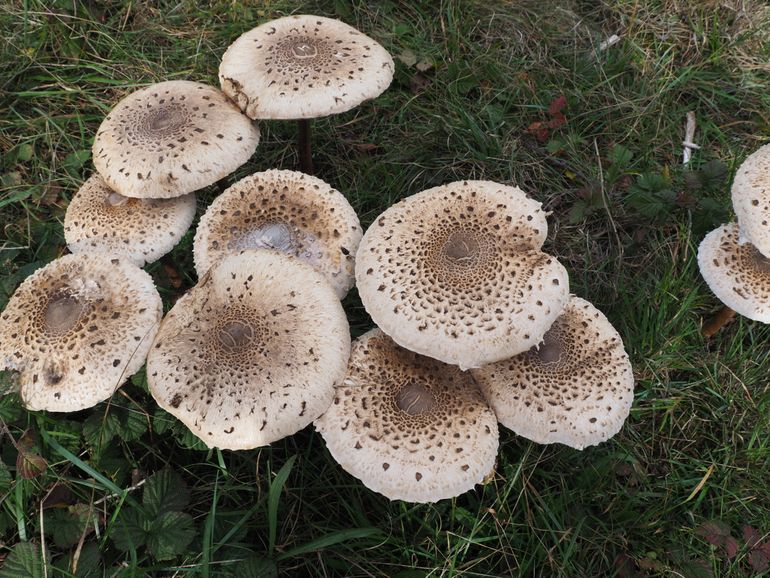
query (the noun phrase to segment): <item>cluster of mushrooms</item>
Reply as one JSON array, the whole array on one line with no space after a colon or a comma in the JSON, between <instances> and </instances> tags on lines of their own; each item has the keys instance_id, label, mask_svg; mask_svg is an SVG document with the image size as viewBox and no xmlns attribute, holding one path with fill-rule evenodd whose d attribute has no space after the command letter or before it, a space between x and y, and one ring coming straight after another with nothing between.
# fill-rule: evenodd
<instances>
[{"instance_id":1,"label":"cluster of mushrooms","mask_svg":"<svg viewBox=\"0 0 770 578\"><path fill-rule=\"evenodd\" d=\"M292 16L268 22L242 35L225 53L220 69L221 90L189 81L162 82L134 92L118 103L101 124L93 144L94 173L72 199L64 221L65 238L71 253L34 272L19 287L0 317L0 366L17 374L21 399L30 410L77 411L105 400L145 363L151 396L212 448L247 449L271 443L314 423L336 461L370 488L392 499L429 503L466 492L493 472L498 446L497 422L538 443L562 443L578 449L605 441L622 427L633 398L633 372L619 334L598 309L569 293L567 272L557 259L541 251L548 232L543 208L518 188L485 181L456 182L420 192L384 211L364 234L357 216L343 194L309 173L277 169L253 174L233 184L212 202L198 223L192 252L199 281L163 316L162 302L150 276L140 268L169 252L191 226L196 210L195 191L219 181L251 158L260 137L253 118L305 119L344 111L383 92L392 79L393 61L380 45L342 22L315 16ZM352 342L348 322L340 301L354 285L377 327ZM300 145L306 151L308 129L305 122Z\"/></svg>"},{"instance_id":2,"label":"cluster of mushrooms","mask_svg":"<svg viewBox=\"0 0 770 578\"><path fill-rule=\"evenodd\" d=\"M701 273L713 293L730 309L753 320L770 324L770 237L768 224L770 220L770 145L764 145L745 159L736 172L731 189L732 204L738 221L725 224L706 235L698 249L698 261Z\"/></svg>"}]
</instances>

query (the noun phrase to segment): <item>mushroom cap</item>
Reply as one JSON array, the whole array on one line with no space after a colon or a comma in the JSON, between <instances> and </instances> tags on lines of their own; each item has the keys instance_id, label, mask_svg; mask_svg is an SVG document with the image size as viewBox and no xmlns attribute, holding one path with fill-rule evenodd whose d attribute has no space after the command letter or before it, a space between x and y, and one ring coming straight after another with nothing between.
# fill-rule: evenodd
<instances>
[{"instance_id":1,"label":"mushroom cap","mask_svg":"<svg viewBox=\"0 0 770 578\"><path fill-rule=\"evenodd\" d=\"M194 243L194 259L198 275L202 276L215 261L230 253L245 249L271 248L293 255L307 262L325 275L341 299L354 284L354 257L362 236L361 226L356 213L342 194L320 179L300 172L287 170L270 170L248 176L234 184L214 200L199 222Z\"/></svg>"},{"instance_id":2,"label":"mushroom cap","mask_svg":"<svg viewBox=\"0 0 770 578\"><path fill-rule=\"evenodd\" d=\"M743 237L756 247L759 252L766 256L770 256L770 143L763 146L747 157L737 170L733 182L731 192L733 205Z\"/></svg>"},{"instance_id":3,"label":"mushroom cap","mask_svg":"<svg viewBox=\"0 0 770 578\"><path fill-rule=\"evenodd\" d=\"M515 355L537 344L563 308L569 296L567 272L557 259L539 251L547 233L547 224L540 203L530 199L518 188L485 181L464 181L433 188L409 197L386 210L365 233L356 256L356 281L363 304L377 325L403 347L463 368L476 367Z\"/></svg>"},{"instance_id":4,"label":"mushroom cap","mask_svg":"<svg viewBox=\"0 0 770 578\"><path fill-rule=\"evenodd\" d=\"M455 367L401 348L377 328L354 341L347 374L341 385L336 388L333 404L315 423L334 459L348 472L360 480L369 488L391 499L425 503L453 497L471 489L494 469L499 440L495 415L468 374Z\"/></svg>"},{"instance_id":5,"label":"mushroom cap","mask_svg":"<svg viewBox=\"0 0 770 578\"><path fill-rule=\"evenodd\" d=\"M183 195L212 184L231 173L251 157L259 141L259 131L255 124L235 107L221 91L213 87L190 81L166 81L137 90L120 101L101 123L94 140L93 161L97 170L112 189L125 196L141 198L169 198Z\"/></svg>"},{"instance_id":6,"label":"mushroom cap","mask_svg":"<svg viewBox=\"0 0 770 578\"><path fill-rule=\"evenodd\" d=\"M770 260L750 243L741 244L739 227L737 223L728 223L707 234L699 246L698 255L698 262L701 273L712 292L726 305L738 313L754 320L770 324Z\"/></svg>"},{"instance_id":7,"label":"mushroom cap","mask_svg":"<svg viewBox=\"0 0 770 578\"><path fill-rule=\"evenodd\" d=\"M471 373L494 410L500 423L522 436L541 444L560 443L579 449L606 441L620 430L629 413L633 398L634 377L631 365L620 336L601 311L583 299L573 296L562 313L546 333L543 342L526 352L506 360L475 369Z\"/></svg>"},{"instance_id":8,"label":"mushroom cap","mask_svg":"<svg viewBox=\"0 0 770 578\"><path fill-rule=\"evenodd\" d=\"M0 318L0 367L19 372L21 400L28 409L67 412L89 408L106 399L129 377L142 367L162 317L162 302L150 276L126 258L97 253L80 253L61 257L33 273L18 287Z\"/></svg>"},{"instance_id":9,"label":"mushroom cap","mask_svg":"<svg viewBox=\"0 0 770 578\"><path fill-rule=\"evenodd\" d=\"M221 89L252 119L308 119L344 112L382 93L392 81L394 66L392 58L380 44L352 27L338 20L312 15L293 15L270 21L242 34L224 53L219 70Z\"/></svg>"},{"instance_id":10,"label":"mushroom cap","mask_svg":"<svg viewBox=\"0 0 770 578\"><path fill-rule=\"evenodd\" d=\"M94 173L80 188L70 202L65 215L64 226L65 239L71 252L102 252L126 257L141 267L158 259L173 249L191 225L196 212L196 199L194 193L171 199L137 199L124 196L112 190L98 173Z\"/></svg>"},{"instance_id":11,"label":"mushroom cap","mask_svg":"<svg viewBox=\"0 0 770 578\"><path fill-rule=\"evenodd\" d=\"M294 257L271 250L248 250L227 257L212 267L204 278L175 304L164 320L148 357L147 370L150 391L160 406L178 418L208 446L230 449L249 449L268 444L296 432L309 424L326 410L332 401L334 384L344 376L350 352L350 335L346 316L333 290L322 274Z\"/></svg>"}]
</instances>

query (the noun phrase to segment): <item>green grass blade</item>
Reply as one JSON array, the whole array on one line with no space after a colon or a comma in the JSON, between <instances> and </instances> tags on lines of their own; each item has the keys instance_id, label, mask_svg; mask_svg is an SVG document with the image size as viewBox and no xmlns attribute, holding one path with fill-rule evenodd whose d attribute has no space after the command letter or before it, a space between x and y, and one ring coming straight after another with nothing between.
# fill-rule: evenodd
<instances>
[{"instance_id":1,"label":"green grass blade","mask_svg":"<svg viewBox=\"0 0 770 578\"><path fill-rule=\"evenodd\" d=\"M274 550L277 532L277 516L280 497L281 492L296 459L296 455L290 457L278 472L275 478L270 485L268 497L268 513L269 535L269 551L271 554Z\"/></svg>"},{"instance_id":2,"label":"green grass blade","mask_svg":"<svg viewBox=\"0 0 770 578\"><path fill-rule=\"evenodd\" d=\"M365 538L371 537L377 535L382 535L382 530L373 528L360 528L344 530L331 533L285 552L276 557L277 561L285 560L287 559L323 549L349 540Z\"/></svg>"}]
</instances>

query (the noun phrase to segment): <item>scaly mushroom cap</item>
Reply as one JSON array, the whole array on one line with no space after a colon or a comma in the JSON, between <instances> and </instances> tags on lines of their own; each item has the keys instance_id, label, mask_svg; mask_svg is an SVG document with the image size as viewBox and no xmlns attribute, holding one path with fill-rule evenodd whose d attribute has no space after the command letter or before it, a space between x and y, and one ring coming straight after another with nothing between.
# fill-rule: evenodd
<instances>
[{"instance_id":1,"label":"scaly mushroom cap","mask_svg":"<svg viewBox=\"0 0 770 578\"><path fill-rule=\"evenodd\" d=\"M633 398L634 381L632 368L620 336L604 315L589 302L573 296L562 313L546 333L541 344L520 355L470 371L497 415L499 421L517 434L541 444L560 443L579 449L606 441L620 430L629 413Z\"/></svg>"},{"instance_id":2,"label":"scaly mushroom cap","mask_svg":"<svg viewBox=\"0 0 770 578\"><path fill-rule=\"evenodd\" d=\"M770 257L770 143L763 146L747 157L737 170L732 185L732 201L742 236L757 248L764 255Z\"/></svg>"},{"instance_id":3,"label":"scaly mushroom cap","mask_svg":"<svg viewBox=\"0 0 770 578\"><path fill-rule=\"evenodd\" d=\"M463 368L476 367L515 355L537 344L563 308L568 298L568 274L557 259L539 251L547 233L547 224L540 203L528 198L520 189L486 181L466 181L453 183L424 191L401 201L384 212L365 233L356 256L356 280L363 303L377 325L403 347Z\"/></svg>"},{"instance_id":4,"label":"scaly mushroom cap","mask_svg":"<svg viewBox=\"0 0 770 578\"><path fill-rule=\"evenodd\" d=\"M726 305L738 313L754 320L770 324L770 260L750 243L741 244L739 226L735 223L728 223L707 234L700 245L698 252L698 262L701 273L712 292Z\"/></svg>"},{"instance_id":5,"label":"scaly mushroom cap","mask_svg":"<svg viewBox=\"0 0 770 578\"><path fill-rule=\"evenodd\" d=\"M332 288L322 275L296 258L270 250L250 250L223 258L201 281L176 303L164 320L148 358L147 371L150 390L159 405L174 415L210 447L249 449L268 444L294 433L309 424L326 410L332 401L334 384L344 376L350 350L350 334L344 311Z\"/></svg>"},{"instance_id":6,"label":"scaly mushroom cap","mask_svg":"<svg viewBox=\"0 0 770 578\"><path fill-rule=\"evenodd\" d=\"M155 261L173 249L191 225L196 211L195 193L171 199L137 199L124 196L112 190L96 172L81 187L70 202L65 215L64 226L65 239L71 252L99 252L122 256L130 259L140 267Z\"/></svg>"},{"instance_id":7,"label":"scaly mushroom cap","mask_svg":"<svg viewBox=\"0 0 770 578\"><path fill-rule=\"evenodd\" d=\"M310 264L326 276L341 299L354 284L354 257L362 236L361 226L356 213L342 194L320 179L296 171L282 170L269 170L251 175L237 182L215 199L199 222L194 244L195 265L199 276L203 275L215 261L230 253L250 248L271 248L296 256Z\"/></svg>"},{"instance_id":8,"label":"scaly mushroom cap","mask_svg":"<svg viewBox=\"0 0 770 578\"><path fill-rule=\"evenodd\" d=\"M149 275L126 258L94 253L82 253L64 256L37 270L18 287L0 318L0 368L19 372L21 400L28 409L67 412L88 408L108 398L123 382L142 367L163 313L161 299Z\"/></svg>"},{"instance_id":9,"label":"scaly mushroom cap","mask_svg":"<svg viewBox=\"0 0 770 578\"><path fill-rule=\"evenodd\" d=\"M131 93L117 104L100 125L93 144L93 161L97 170L112 189L125 196L140 198L167 198L180 196L212 184L231 173L251 157L259 141L259 131L255 124L235 107L220 90L203 84L187 81L168 81L152 85Z\"/></svg>"},{"instance_id":10,"label":"scaly mushroom cap","mask_svg":"<svg viewBox=\"0 0 770 578\"><path fill-rule=\"evenodd\" d=\"M457 368L403 349L376 328L354 341L347 374L342 384L336 388L333 404L315 423L334 459L347 471L373 490L391 499L425 503L453 497L471 489L493 470L498 447L498 433L495 415L468 374Z\"/></svg>"},{"instance_id":11,"label":"scaly mushroom cap","mask_svg":"<svg viewBox=\"0 0 770 578\"><path fill-rule=\"evenodd\" d=\"M342 21L311 15L295 15L272 20L241 35L225 52L219 70L221 89L252 119L300 119L315 118L344 112L382 93L392 81L394 66L392 58L380 44Z\"/></svg>"}]
</instances>

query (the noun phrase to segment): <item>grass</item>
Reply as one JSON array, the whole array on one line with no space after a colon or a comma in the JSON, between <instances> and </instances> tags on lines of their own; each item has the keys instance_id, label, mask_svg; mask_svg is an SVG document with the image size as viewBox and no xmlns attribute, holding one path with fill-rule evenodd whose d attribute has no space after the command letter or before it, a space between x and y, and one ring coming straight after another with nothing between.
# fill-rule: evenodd
<instances>
[{"instance_id":1,"label":"grass","mask_svg":"<svg viewBox=\"0 0 770 578\"><path fill-rule=\"evenodd\" d=\"M0 530L6 554L21 541L10 561L27 560L28 575L43 576L42 566L31 564L43 538L54 565L46 575L74 576L71 561L78 556L77 575L114 576L372 576L619 576L757 576L740 528L750 524L765 541L770 533L770 328L741 318L706 340L700 329L720 306L698 275L695 253L704 233L730 218L729 182L737 163L770 137L770 13L762 0L640 0L481 2L243 2L89 2L13 0L0 6L0 148L0 221L2 225L0 307L27 274L66 251L61 225L68 201L91 171L90 146L99 121L121 96L143 84L169 79L192 79L213 84L222 50L245 29L291 11L339 17L379 40L398 59L394 85L380 97L350 112L313 123L316 173L347 195L365 226L397 199L451 180L481 178L516 183L551 210L548 248L570 271L572 292L599 305L623 335L635 369L636 397L628 423L615 439L584 452L533 444L503 430L498 467L489 485L428 507L391 502L365 489L336 465L311 427L273 446L249 452L207 451L150 400L141 373L107 403L69 416L22 411L12 395L1 400ZM293 123L262 123L262 141L254 157L227 181L270 167L297 167ZM129 543L136 526L160 524L146 509L166 495L144 479L168 466L180 475L190 499L175 506L176 523ZM148 267L168 305L195 282L189 233L168 259ZM703 524L710 521L723 523L740 544L734 557L704 539ZM696 112L698 149L689 168L680 166L685 114ZM185 528L189 515L190 544L164 558L158 536ZM354 291L345 301L354 336L372 326ZM564 95L566 123L539 134L533 124L551 121L550 105ZM219 192L212 186L200 195L199 215ZM183 285L175 288L164 263L179 272ZM603 51L599 44L615 33L621 42Z\"/></svg>"}]
</instances>

